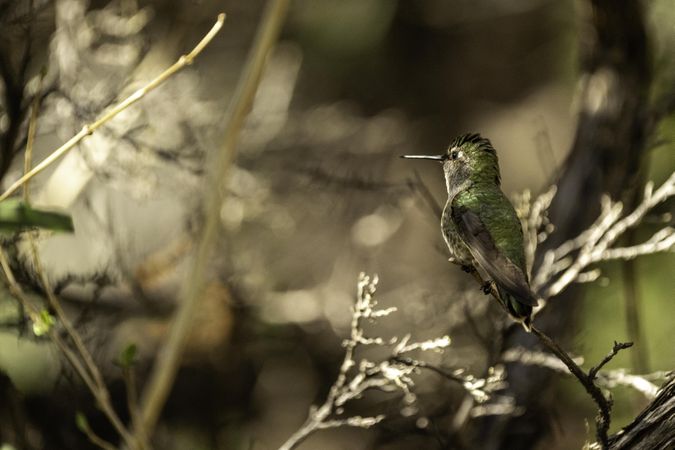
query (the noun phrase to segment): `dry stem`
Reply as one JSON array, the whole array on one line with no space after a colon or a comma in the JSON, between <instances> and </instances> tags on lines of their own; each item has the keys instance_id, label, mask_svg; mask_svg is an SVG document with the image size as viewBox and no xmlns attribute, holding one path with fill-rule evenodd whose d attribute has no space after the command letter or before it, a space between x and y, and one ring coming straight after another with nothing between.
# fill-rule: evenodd
<instances>
[{"instance_id":1,"label":"dry stem","mask_svg":"<svg viewBox=\"0 0 675 450\"><path fill-rule=\"evenodd\" d=\"M633 343L619 343L615 342L611 352L596 366L590 368L588 373L584 372L564 350L547 335L537 328L532 325L532 333L539 339L541 343L559 358L583 386L587 392L592 398L598 407L599 413L596 419L596 434L598 442L603 450L608 448L608 432L611 420L612 399L605 397L601 390L595 383L595 379L599 370L605 365L621 350L631 347Z\"/></svg>"},{"instance_id":2,"label":"dry stem","mask_svg":"<svg viewBox=\"0 0 675 450\"><path fill-rule=\"evenodd\" d=\"M626 247L612 248L613 244L628 230L636 226L648 211L675 194L675 172L654 192L652 182L645 185L643 201L629 214L621 218L623 206L620 202L614 203L608 197L603 198L601 214L594 224L576 237L567 241L555 249L547 252L537 273L532 282L533 289L540 292L543 298L548 299L559 294L570 284L582 278L587 267L598 262L619 259L631 259L641 255L667 251L675 245L675 229L668 227L662 228L644 243ZM578 250L578 254L573 258L572 254Z\"/></svg>"},{"instance_id":3,"label":"dry stem","mask_svg":"<svg viewBox=\"0 0 675 450\"><path fill-rule=\"evenodd\" d=\"M222 200L222 183L235 156L237 139L255 94L267 56L276 40L288 6L289 0L273 0L267 6L251 52L226 115L225 141L223 147L211 165L204 202L205 220L194 260L179 298L179 305L166 342L159 353L141 400L141 420L147 436L151 437L176 375L198 305L203 292L211 253L216 241ZM221 24L223 15L218 18Z\"/></svg>"},{"instance_id":4,"label":"dry stem","mask_svg":"<svg viewBox=\"0 0 675 450\"><path fill-rule=\"evenodd\" d=\"M43 75L41 75L39 81L39 85L33 100L31 107L31 112L27 135L27 140L24 161L24 175L30 171L32 164L32 158L33 148L37 127L37 120L40 104L43 79ZM23 187L24 187L23 194L24 202L28 203L30 199L29 190L29 184L27 180Z\"/></svg>"},{"instance_id":5,"label":"dry stem","mask_svg":"<svg viewBox=\"0 0 675 450\"><path fill-rule=\"evenodd\" d=\"M346 426L368 428L385 419L383 414L367 417L355 416L343 417L344 407L347 403L362 396L366 391L375 389L387 392L403 392L413 403L415 398L411 390L414 385L411 375L418 372L420 367L429 368L424 363L405 356L414 351L441 351L450 345L450 338L446 336L421 342L410 342L410 334L400 338L385 339L380 337L367 337L363 327L364 322L371 322L395 312L396 308L377 309L377 302L374 297L376 291L377 277L372 278L361 274L358 281L356 301L352 310L352 318L349 336L343 343L345 353L336 379L323 403L319 407L312 406L305 422L296 432L292 434L279 450L290 450L295 448L316 430ZM458 380L462 379L462 385L474 395L481 398L487 398L487 391L493 380L482 380L456 373ZM355 357L356 349L365 346L391 347L390 358L375 362L362 357L358 362Z\"/></svg>"},{"instance_id":6,"label":"dry stem","mask_svg":"<svg viewBox=\"0 0 675 450\"><path fill-rule=\"evenodd\" d=\"M29 241L37 275L47 296L49 304L66 331L67 335L74 344L76 352L72 351L56 332L51 327L48 331L48 335L56 344L83 380L96 400L99 407L122 438L132 448L137 448L133 444L132 437L115 411L110 401L110 395L102 376L91 355L84 344L80 336L70 322L53 290L43 269L36 244L33 236L29 234ZM4 252L0 247L0 263L6 276L13 294L34 320L39 316L40 312L28 301L13 275ZM36 128L40 97L36 95L32 106L24 164L24 171L29 173L32 163L32 152ZM115 447L94 434L92 430L84 431L92 443L106 449ZM23 185L24 191L24 201L29 202L29 192L27 183Z\"/></svg>"},{"instance_id":7,"label":"dry stem","mask_svg":"<svg viewBox=\"0 0 675 450\"><path fill-rule=\"evenodd\" d=\"M131 435L126 429L114 410L110 402L110 397L106 387L98 383L89 368L87 363L83 364L82 360L87 360L91 358L88 352L84 349L85 354L81 354L81 348L78 348L79 356L69 348L67 344L63 341L54 327L50 327L47 332L48 336L56 345L73 367L73 368L83 380L94 397L96 398L98 407L106 416L125 442L131 448L135 448ZM9 289L13 296L19 301L21 305L28 314L32 321L38 321L40 316L40 312L28 299L20 286L17 282L10 267L4 249L0 248L0 264L8 281ZM68 336L72 338L69 331ZM78 335L78 341L81 342Z\"/></svg>"},{"instance_id":8,"label":"dry stem","mask_svg":"<svg viewBox=\"0 0 675 450\"><path fill-rule=\"evenodd\" d=\"M173 75L191 63L211 41L220 30L225 19L225 15L221 13L218 17L217 21L211 29L190 53L182 56L175 63L146 85L132 94L120 103L116 105L92 123L83 126L80 132L74 136L10 186L0 197L0 201L5 200L24 184L63 156L78 144L82 139L91 134L115 116L144 97L148 93L156 88Z\"/></svg>"}]
</instances>

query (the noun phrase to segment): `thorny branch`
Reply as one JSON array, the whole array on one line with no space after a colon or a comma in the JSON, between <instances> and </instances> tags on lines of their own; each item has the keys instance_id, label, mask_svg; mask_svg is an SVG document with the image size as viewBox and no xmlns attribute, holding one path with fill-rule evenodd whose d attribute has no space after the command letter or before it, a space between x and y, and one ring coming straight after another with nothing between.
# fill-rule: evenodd
<instances>
[{"instance_id":1,"label":"thorny branch","mask_svg":"<svg viewBox=\"0 0 675 450\"><path fill-rule=\"evenodd\" d=\"M588 377L592 382L596 377L600 369L601 369L617 355L620 350L626 349L631 347L634 343L619 343L615 341L612 349L603 359L598 365L591 368L588 373Z\"/></svg>"},{"instance_id":2,"label":"thorny branch","mask_svg":"<svg viewBox=\"0 0 675 450\"><path fill-rule=\"evenodd\" d=\"M612 399L605 396L595 382L597 372L617 354L621 350L632 346L632 343L626 343L618 344L615 342L612 352L605 357L598 366L592 368L586 374L573 359L570 355L565 352L558 344L542 331L535 326L531 326L531 333L535 335L543 345L557 357L562 362L572 375L576 377L595 402L599 409L599 414L596 419L597 437L603 449L607 448L608 431L611 420ZM470 272L478 282L478 283L490 287L485 289L487 294L491 295L497 300L499 305L503 307L497 293L492 285L486 285L477 269Z\"/></svg>"}]
</instances>

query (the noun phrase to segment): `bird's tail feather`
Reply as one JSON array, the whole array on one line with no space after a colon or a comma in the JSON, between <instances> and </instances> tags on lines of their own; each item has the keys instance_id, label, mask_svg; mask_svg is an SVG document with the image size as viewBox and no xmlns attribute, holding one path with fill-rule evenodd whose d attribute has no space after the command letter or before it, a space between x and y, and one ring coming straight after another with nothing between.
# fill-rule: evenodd
<instances>
[{"instance_id":1,"label":"bird's tail feather","mask_svg":"<svg viewBox=\"0 0 675 450\"><path fill-rule=\"evenodd\" d=\"M515 297L498 287L498 291L504 306L513 318L523 325L523 326L527 332L531 331L532 310L533 310L532 306L519 301Z\"/></svg>"}]
</instances>

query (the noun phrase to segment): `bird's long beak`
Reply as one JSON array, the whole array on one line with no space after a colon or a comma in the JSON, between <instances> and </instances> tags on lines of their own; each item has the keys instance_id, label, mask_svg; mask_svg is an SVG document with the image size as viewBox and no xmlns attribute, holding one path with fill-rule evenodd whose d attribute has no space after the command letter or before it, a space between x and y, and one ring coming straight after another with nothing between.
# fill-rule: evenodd
<instances>
[{"instance_id":1,"label":"bird's long beak","mask_svg":"<svg viewBox=\"0 0 675 450\"><path fill-rule=\"evenodd\" d=\"M408 159L425 159L429 160L444 161L446 158L446 154L441 154L443 155L401 155L401 158Z\"/></svg>"}]
</instances>

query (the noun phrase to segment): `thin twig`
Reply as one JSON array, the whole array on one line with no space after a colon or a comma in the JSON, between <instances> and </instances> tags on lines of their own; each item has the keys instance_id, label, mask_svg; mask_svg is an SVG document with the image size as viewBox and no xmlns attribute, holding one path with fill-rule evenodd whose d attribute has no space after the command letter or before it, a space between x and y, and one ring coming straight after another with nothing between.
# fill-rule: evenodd
<instances>
[{"instance_id":1,"label":"thin twig","mask_svg":"<svg viewBox=\"0 0 675 450\"><path fill-rule=\"evenodd\" d=\"M126 429L110 404L109 396L106 389L101 389L88 370L78 357L67 345L61 338L53 327L46 332L50 338L57 346L72 366L76 373L81 377L85 384L96 399L98 406L128 445L133 448L130 434ZM0 248L0 264L8 282L10 292L19 302L34 322L39 320L40 312L27 298L23 290L17 282L9 265L4 249Z\"/></svg>"},{"instance_id":2,"label":"thin twig","mask_svg":"<svg viewBox=\"0 0 675 450\"><path fill-rule=\"evenodd\" d=\"M174 74L193 62L193 61L211 41L220 30L225 19L225 15L221 13L218 17L216 22L211 29L190 53L182 56L175 63L146 85L133 93L124 100L116 105L93 122L85 126L74 136L10 186L0 197L0 201L5 200L29 180L40 173L71 150L83 139L91 134L122 111L140 100L151 91L155 89Z\"/></svg>"},{"instance_id":3,"label":"thin twig","mask_svg":"<svg viewBox=\"0 0 675 450\"><path fill-rule=\"evenodd\" d=\"M82 361L83 369L91 378L89 389L96 399L100 410L104 413L110 422L125 442L133 448L137 448L134 444L134 438L119 417L111 403L110 395L102 375L92 356L86 347L81 337L68 318L53 290L43 268L35 240L31 235L29 239L36 271L48 300L49 304L75 347L80 359L74 358Z\"/></svg>"},{"instance_id":4,"label":"thin twig","mask_svg":"<svg viewBox=\"0 0 675 450\"><path fill-rule=\"evenodd\" d=\"M95 434L90 428L86 428L81 431L87 436L91 443L99 447L104 450L118 450L114 445Z\"/></svg>"},{"instance_id":5,"label":"thin twig","mask_svg":"<svg viewBox=\"0 0 675 450\"><path fill-rule=\"evenodd\" d=\"M291 450L303 442L306 438L317 430L346 426L368 428L386 419L384 414L367 417L358 416L344 417L344 409L346 404L355 399L361 398L366 391L377 390L390 393L395 392L402 392L410 405L415 402L416 397L412 391L414 384L413 375L419 372L420 368L427 367L424 362L405 356L411 352L422 351L441 351L450 346L451 341L448 335L420 342L411 342L409 334L400 338L368 337L363 327L364 323L372 323L395 312L396 308L378 308L375 297L377 277L372 278L362 273L359 278L348 338L343 343L345 352L337 377L323 403L319 406L312 406L307 418L300 428L287 439L279 450ZM475 378L469 375L463 376L461 371L455 371L456 380L480 402L488 398L491 390L501 382L501 373L494 372L490 378L484 379ZM391 354L387 359L372 361L366 358L355 359L358 349L366 346L391 347Z\"/></svg>"},{"instance_id":6,"label":"thin twig","mask_svg":"<svg viewBox=\"0 0 675 450\"><path fill-rule=\"evenodd\" d=\"M128 410L131 418L133 428L136 430L136 439L140 448L143 449L150 449L151 447L148 441L146 432L140 419L140 410L138 402L138 394L135 370L133 366L122 368L122 373L125 386Z\"/></svg>"},{"instance_id":7,"label":"thin twig","mask_svg":"<svg viewBox=\"0 0 675 450\"><path fill-rule=\"evenodd\" d=\"M620 343L615 341L612 349L603 359L599 364L589 369L588 376L591 381L595 380L598 372L600 370L617 355L619 351L629 348L633 346L633 342Z\"/></svg>"},{"instance_id":8,"label":"thin twig","mask_svg":"<svg viewBox=\"0 0 675 450\"><path fill-rule=\"evenodd\" d=\"M292 450L302 443L306 438L317 430L326 427L322 426L333 412L338 397L344 389L350 369L355 365L354 356L354 351L363 337L361 322L364 317L364 313L371 308L371 297L374 292L374 287L377 283L376 277L371 285L369 278L361 276L359 283L356 303L352 311L352 318L350 326L350 338L344 341L345 353L336 380L331 387L324 403L318 407L312 407L305 423L283 443L279 450Z\"/></svg>"},{"instance_id":9,"label":"thin twig","mask_svg":"<svg viewBox=\"0 0 675 450\"><path fill-rule=\"evenodd\" d=\"M636 226L651 209L675 194L675 172L655 191L652 182L645 184L643 200L631 213L621 218L623 206L620 202L614 203L607 197L603 198L601 215L592 226L575 238L566 242L554 250L547 252L532 284L534 289L543 291L542 296L547 299L557 295L576 279L590 264L616 259L631 259L637 256L670 250L675 244L675 229L667 227L660 230L644 243L627 247L612 248L613 244L628 230ZM570 255L579 248L578 254L572 259Z\"/></svg>"},{"instance_id":10,"label":"thin twig","mask_svg":"<svg viewBox=\"0 0 675 450\"><path fill-rule=\"evenodd\" d=\"M99 407L125 442L135 448L132 444L131 435L122 422L112 406L108 389L98 368L80 336L70 322L59 302L43 269L36 242L32 234L27 234L32 253L36 273L47 296L50 305L65 329L68 336L74 344L77 354L71 351L57 333L51 338L70 362L74 366L97 401ZM24 173L29 173L31 169L34 139L37 127L37 119L40 101L39 88L32 104L24 162ZM15 296L23 298L22 292L11 272L8 265L3 264L3 268L11 284L14 284ZM104 448L110 444L94 435L88 436L92 442ZM30 203L28 180L23 186L24 202ZM26 300L21 303L28 303Z\"/></svg>"},{"instance_id":11,"label":"thin twig","mask_svg":"<svg viewBox=\"0 0 675 450\"><path fill-rule=\"evenodd\" d=\"M606 364L621 350L629 347L633 345L632 343L619 343L615 342L612 351L602 360L598 366L591 368L587 375L579 366L557 343L535 326L531 325L531 333L535 335L543 345L551 351L569 370L572 375L580 382L599 408L599 414L596 419L596 426L597 438L603 450L607 448L608 444L608 432L611 420L611 416L612 400L605 397L600 389L594 382L597 372ZM476 269L470 272L479 284L484 285L483 279ZM491 286L489 293L495 298L502 307L504 307L493 287Z\"/></svg>"},{"instance_id":12,"label":"thin twig","mask_svg":"<svg viewBox=\"0 0 675 450\"><path fill-rule=\"evenodd\" d=\"M32 166L32 159L33 149L37 128L37 117L39 112L42 88L44 77L44 70L40 75L38 88L35 93L31 107L31 113L28 127L26 147L24 158L24 174L29 172ZM28 204L30 200L29 183L27 180L23 187L23 198L25 203Z\"/></svg>"},{"instance_id":13,"label":"thin twig","mask_svg":"<svg viewBox=\"0 0 675 450\"><path fill-rule=\"evenodd\" d=\"M147 437L151 437L175 378L192 325L194 316L203 293L209 261L217 236L220 207L223 199L222 186L236 153L236 143L253 99L268 55L276 40L288 7L289 0L273 0L267 6L251 52L226 115L225 141L208 174L205 198L203 205L206 216L194 260L179 298L179 305L167 339L158 356L141 400L141 419ZM218 22L221 23L223 16L221 15Z\"/></svg>"},{"instance_id":14,"label":"thin twig","mask_svg":"<svg viewBox=\"0 0 675 450\"><path fill-rule=\"evenodd\" d=\"M620 385L623 386L631 387L650 400L656 397L658 386L651 381L665 379L669 372L663 371L658 371L653 373L641 374L633 374L629 373L624 369L615 369L613 370L598 370L596 374L595 381L598 386L605 389L610 389ZM514 347L502 354L502 361L527 365L533 365L549 369L559 373L571 375L569 370L555 355L548 352L538 351L531 351L521 347ZM583 364L584 358L578 357L573 360L579 365Z\"/></svg>"},{"instance_id":15,"label":"thin twig","mask_svg":"<svg viewBox=\"0 0 675 450\"><path fill-rule=\"evenodd\" d=\"M608 432L611 420L612 399L604 396L601 390L594 382L598 371L605 365L621 350L629 347L633 345L632 343L619 343L615 342L612 351L596 366L591 368L588 374L584 372L562 348L546 334L534 326L531 327L532 332L539 340L542 344L559 358L582 385L595 402L600 412L596 418L596 434L598 442L603 450L608 448Z\"/></svg>"},{"instance_id":16,"label":"thin twig","mask_svg":"<svg viewBox=\"0 0 675 450\"><path fill-rule=\"evenodd\" d=\"M466 374L464 369L447 370L424 361L417 360L412 358L398 356L394 356L391 360L410 366L423 369L427 369L449 380L460 384L463 389L469 394L476 403L484 403L491 398L491 393L504 387L505 371L501 368L489 367L485 378L476 377L470 374Z\"/></svg>"}]
</instances>

